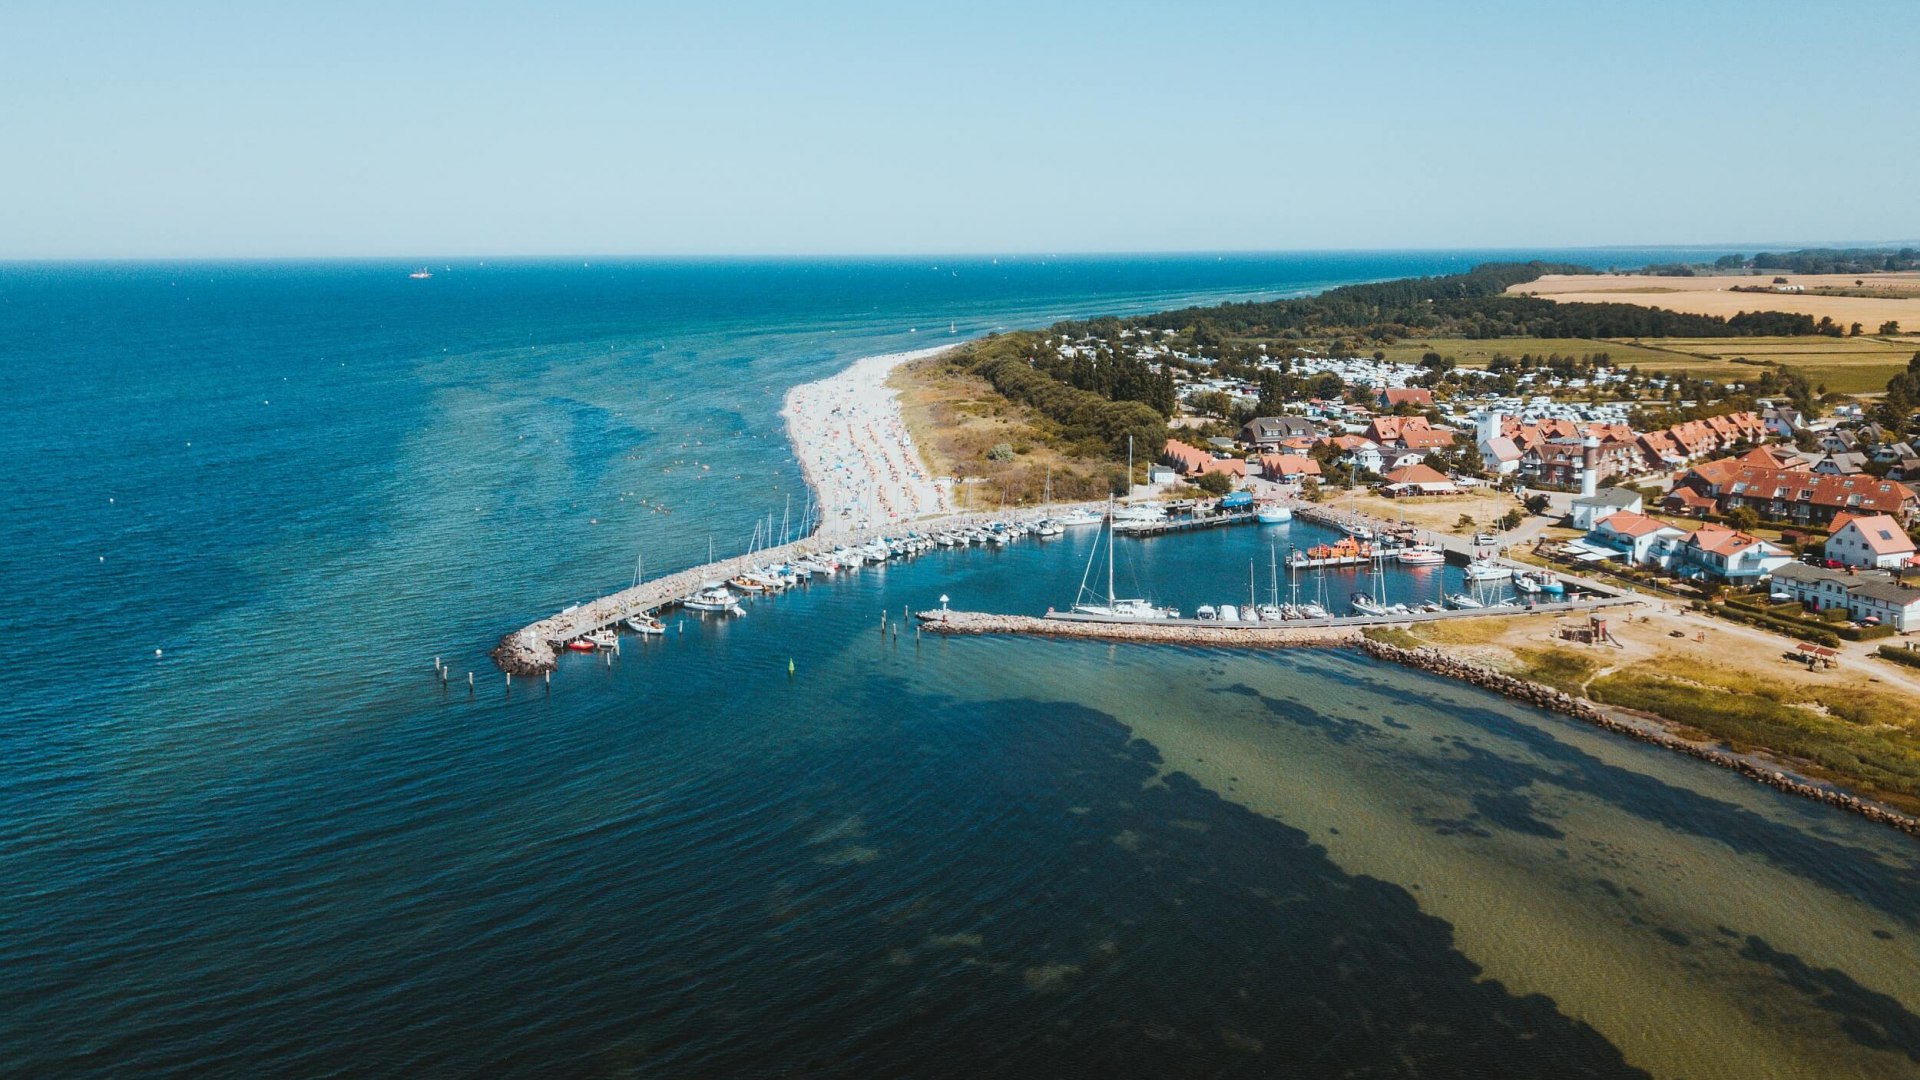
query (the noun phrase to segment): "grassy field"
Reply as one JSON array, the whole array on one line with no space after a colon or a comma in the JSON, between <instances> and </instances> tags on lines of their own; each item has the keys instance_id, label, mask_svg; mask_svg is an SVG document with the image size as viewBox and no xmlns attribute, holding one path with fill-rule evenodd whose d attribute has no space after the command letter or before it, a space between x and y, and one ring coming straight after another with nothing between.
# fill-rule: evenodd
<instances>
[{"instance_id":1,"label":"grassy field","mask_svg":"<svg viewBox=\"0 0 1920 1080\"><path fill-rule=\"evenodd\" d=\"M1661 716L1700 737L1723 741L1739 750L1760 749L1798 760L1805 772L1835 780L1905 809L1920 810L1920 719L1914 712L1914 682L1851 658L1836 669L1811 672L1786 658L1793 643L1756 629L1712 623L1671 603L1660 609L1608 618L1619 647L1579 645L1559 640L1555 627L1564 619L1548 615L1446 620L1389 632L1395 645L1436 644L1526 678L1601 702Z\"/></svg>"},{"instance_id":2,"label":"grassy field","mask_svg":"<svg viewBox=\"0 0 1920 1080\"><path fill-rule=\"evenodd\" d=\"M1786 365L1801 371L1817 386L1824 384L1830 393L1871 394L1882 392L1888 379L1902 369L1920 348L1920 333L1889 336L1831 337L1822 336L1715 338L1591 339L1513 338L1478 340L1440 338L1404 341L1380 348L1392 362L1417 363L1428 351L1452 358L1463 367L1485 368L1495 355L1583 355L1606 352L1615 366L1636 366L1644 372L1658 371L1712 377L1723 382L1740 382L1743 374L1768 365Z\"/></svg>"},{"instance_id":3,"label":"grassy field","mask_svg":"<svg viewBox=\"0 0 1920 1080\"><path fill-rule=\"evenodd\" d=\"M1606 352L1616 366L1646 366L1667 356L1662 351L1621 343L1592 339L1512 338L1494 339L1430 338L1426 339L1410 339L1377 348L1386 353L1388 359L1400 363L1418 363L1426 352L1436 352L1445 357L1451 357L1462 367L1485 368L1496 353L1516 358L1526 353L1538 355L1555 354L1577 356Z\"/></svg>"},{"instance_id":4,"label":"grassy field","mask_svg":"<svg viewBox=\"0 0 1920 1080\"><path fill-rule=\"evenodd\" d=\"M1660 358L1636 362L1645 370L1661 370L1733 380L1743 368L1762 365L1786 365L1800 371L1817 386L1824 384L1829 392L1855 394L1882 392L1888 379L1902 369L1920 348L1920 335L1874 336L1835 338L1820 336L1685 339L1674 338L1622 343Z\"/></svg>"},{"instance_id":5,"label":"grassy field","mask_svg":"<svg viewBox=\"0 0 1920 1080\"><path fill-rule=\"evenodd\" d=\"M901 366L889 381L900 393L903 416L928 467L937 476L957 476L963 479L965 505L983 508L1041 502L1050 471L1056 500L1101 498L1123 484L1124 464L1068 456L1056 450L1051 423L1026 407L1007 401L982 378L955 370L937 357ZM1011 460L991 461L988 453L1003 443L1015 453Z\"/></svg>"}]
</instances>

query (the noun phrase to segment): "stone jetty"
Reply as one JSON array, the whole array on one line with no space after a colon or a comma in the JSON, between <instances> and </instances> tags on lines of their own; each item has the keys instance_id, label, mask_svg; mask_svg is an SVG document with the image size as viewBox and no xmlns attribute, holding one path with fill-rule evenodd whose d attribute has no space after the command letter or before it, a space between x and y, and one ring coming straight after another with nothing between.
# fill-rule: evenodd
<instances>
[{"instance_id":1,"label":"stone jetty","mask_svg":"<svg viewBox=\"0 0 1920 1080\"><path fill-rule=\"evenodd\" d=\"M1368 655L1471 684L1535 706L1557 712L1608 731L1683 754L1736 772L1784 792L1853 812L1868 819L1914 835L1920 835L1920 820L1863 798L1800 778L1715 746L1700 743L1648 724L1637 723L1583 698L1498 671L1486 665L1466 660L1434 647L1405 648L1372 639L1362 639L1358 647Z\"/></svg>"}]
</instances>

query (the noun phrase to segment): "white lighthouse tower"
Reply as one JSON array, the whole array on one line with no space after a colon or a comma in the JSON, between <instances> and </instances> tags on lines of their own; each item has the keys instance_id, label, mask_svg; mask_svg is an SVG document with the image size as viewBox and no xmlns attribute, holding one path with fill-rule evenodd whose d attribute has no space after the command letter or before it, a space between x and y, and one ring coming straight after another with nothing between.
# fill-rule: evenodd
<instances>
[{"instance_id":1,"label":"white lighthouse tower","mask_svg":"<svg viewBox=\"0 0 1920 1080\"><path fill-rule=\"evenodd\" d=\"M1582 497L1593 497L1597 492L1599 473L1599 439L1596 435L1588 434L1582 444L1582 472L1581 491Z\"/></svg>"}]
</instances>

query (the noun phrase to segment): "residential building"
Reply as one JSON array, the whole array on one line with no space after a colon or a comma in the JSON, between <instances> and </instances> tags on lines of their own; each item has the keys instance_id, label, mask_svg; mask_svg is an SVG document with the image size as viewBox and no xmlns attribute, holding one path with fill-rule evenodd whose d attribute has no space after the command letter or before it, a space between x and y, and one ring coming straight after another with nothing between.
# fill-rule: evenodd
<instances>
[{"instance_id":1,"label":"residential building","mask_svg":"<svg viewBox=\"0 0 1920 1080\"><path fill-rule=\"evenodd\" d=\"M1920 509L1920 493L1902 483L1865 476L1818 476L1809 472L1782 470L1742 464L1738 459L1722 459L1693 467L1681 474L1664 504L1676 508L1685 501L1697 508L1700 499L1680 499L1679 492L1684 488L1714 501L1714 508L1723 513L1742 506L1752 507L1763 519L1820 525L1842 512L1889 515L1908 522Z\"/></svg>"},{"instance_id":2,"label":"residential building","mask_svg":"<svg viewBox=\"0 0 1920 1080\"><path fill-rule=\"evenodd\" d=\"M1774 593L1783 595L1817 611L1843 609L1853 621L1889 626L1904 634L1920 630L1920 589L1906 584L1886 571L1834 570L1795 563L1774 570L1770 587Z\"/></svg>"},{"instance_id":3,"label":"residential building","mask_svg":"<svg viewBox=\"0 0 1920 1080\"><path fill-rule=\"evenodd\" d=\"M1897 520L1886 514L1866 515L1843 513L1835 516L1832 523L1833 530L1825 545L1825 557L1849 567L1887 569L1900 567L1913 560L1917 547Z\"/></svg>"},{"instance_id":4,"label":"residential building","mask_svg":"<svg viewBox=\"0 0 1920 1080\"><path fill-rule=\"evenodd\" d=\"M1622 553L1629 565L1656 564L1664 566L1667 555L1687 537L1687 530L1634 511L1618 510L1591 524L1583 538L1588 547L1608 548Z\"/></svg>"},{"instance_id":5,"label":"residential building","mask_svg":"<svg viewBox=\"0 0 1920 1080\"><path fill-rule=\"evenodd\" d=\"M1674 547L1672 569L1684 576L1699 577L1735 584L1752 582L1791 562L1793 557L1785 549L1747 533L1717 525L1704 525Z\"/></svg>"},{"instance_id":6,"label":"residential building","mask_svg":"<svg viewBox=\"0 0 1920 1080\"><path fill-rule=\"evenodd\" d=\"M1575 529L1588 530L1597 522L1613 514L1624 511L1639 515L1643 509L1643 500L1639 492L1628 488L1613 487L1600 490L1594 495L1575 499L1572 505L1572 524Z\"/></svg>"},{"instance_id":7,"label":"residential building","mask_svg":"<svg viewBox=\"0 0 1920 1080\"><path fill-rule=\"evenodd\" d=\"M1451 494L1459 490L1446 475L1424 464L1413 464L1385 473L1381 493L1391 497Z\"/></svg>"},{"instance_id":8,"label":"residential building","mask_svg":"<svg viewBox=\"0 0 1920 1080\"><path fill-rule=\"evenodd\" d=\"M1263 450L1273 450L1289 440L1300 439L1312 440L1319 437L1319 430L1310 419L1300 416L1271 416L1254 418L1243 425L1240 433L1241 441Z\"/></svg>"}]
</instances>

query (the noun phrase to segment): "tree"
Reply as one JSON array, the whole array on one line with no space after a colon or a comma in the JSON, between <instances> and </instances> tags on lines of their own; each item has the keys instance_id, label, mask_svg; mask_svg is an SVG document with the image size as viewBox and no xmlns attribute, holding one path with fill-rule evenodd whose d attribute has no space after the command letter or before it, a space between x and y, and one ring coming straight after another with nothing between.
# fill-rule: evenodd
<instances>
[{"instance_id":1,"label":"tree","mask_svg":"<svg viewBox=\"0 0 1920 1080\"><path fill-rule=\"evenodd\" d=\"M1730 525L1736 529L1748 533L1759 525L1760 519L1758 512L1751 507L1742 505L1728 512L1727 518Z\"/></svg>"},{"instance_id":2,"label":"tree","mask_svg":"<svg viewBox=\"0 0 1920 1080\"><path fill-rule=\"evenodd\" d=\"M1861 336L1863 331L1863 324L1857 321L1852 323L1850 327L1849 336Z\"/></svg>"},{"instance_id":3,"label":"tree","mask_svg":"<svg viewBox=\"0 0 1920 1080\"><path fill-rule=\"evenodd\" d=\"M1509 511L1498 519L1497 524L1498 528L1504 531L1512 530L1520 525L1524 519L1524 515L1522 511L1516 508Z\"/></svg>"},{"instance_id":4,"label":"tree","mask_svg":"<svg viewBox=\"0 0 1920 1080\"><path fill-rule=\"evenodd\" d=\"M1319 502L1321 498L1320 484L1317 478L1310 476L1302 478L1301 487L1301 494L1304 499L1310 502Z\"/></svg>"},{"instance_id":5,"label":"tree","mask_svg":"<svg viewBox=\"0 0 1920 1080\"><path fill-rule=\"evenodd\" d=\"M1529 497L1524 501L1523 506L1528 513L1537 516L1545 514L1550 506L1550 500L1545 494L1536 494Z\"/></svg>"},{"instance_id":6,"label":"tree","mask_svg":"<svg viewBox=\"0 0 1920 1080\"><path fill-rule=\"evenodd\" d=\"M1900 333L1900 323L1896 320L1888 320L1879 327L1878 333L1884 335L1892 335Z\"/></svg>"},{"instance_id":7,"label":"tree","mask_svg":"<svg viewBox=\"0 0 1920 1080\"><path fill-rule=\"evenodd\" d=\"M1473 528L1476 523L1474 518L1471 515L1463 514L1458 517L1454 527L1456 529L1464 529Z\"/></svg>"},{"instance_id":8,"label":"tree","mask_svg":"<svg viewBox=\"0 0 1920 1080\"><path fill-rule=\"evenodd\" d=\"M1213 496L1224 496L1232 490L1233 486L1232 478L1228 473L1221 471L1210 471L1203 474L1193 483L1203 491Z\"/></svg>"}]
</instances>

